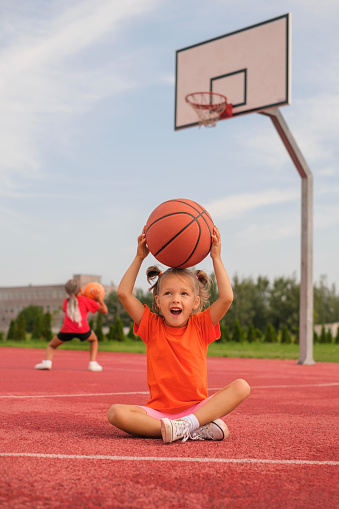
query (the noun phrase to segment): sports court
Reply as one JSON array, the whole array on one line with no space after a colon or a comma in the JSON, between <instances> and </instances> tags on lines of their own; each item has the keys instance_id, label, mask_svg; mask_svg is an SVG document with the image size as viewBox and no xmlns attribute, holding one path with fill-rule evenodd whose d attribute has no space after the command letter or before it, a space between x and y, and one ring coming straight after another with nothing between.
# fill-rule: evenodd
<instances>
[{"instance_id":1,"label":"sports court","mask_svg":"<svg viewBox=\"0 0 339 509\"><path fill-rule=\"evenodd\" d=\"M225 419L231 433L229 438L220 442L197 441L177 442L165 446L161 440L132 437L110 425L105 414L113 403L145 405L148 399L146 380L146 355L99 352L98 360L105 370L97 373L87 371L89 352L58 350L51 371L37 371L32 367L44 357L44 350L1 347L0 360L1 441L0 452L0 507L65 508L209 508L213 509L280 508L332 509L339 507L339 445L338 440L339 394L339 365L332 363L313 363L312 354L312 177L277 108L291 103L290 14L179 50L176 56L175 130L202 125L215 125L217 121L255 112L269 116L278 131L298 170L302 181L301 324L302 364L291 361L224 358L207 358L209 395L238 378L244 378L251 387L251 396ZM224 98L221 103L214 103L214 97ZM199 114L208 111L208 115L200 119Z\"/></svg>"},{"instance_id":2,"label":"sports court","mask_svg":"<svg viewBox=\"0 0 339 509\"><path fill-rule=\"evenodd\" d=\"M245 378L252 388L251 396L225 420L231 432L229 438L221 442L177 442L165 446L161 440L134 438L112 427L106 419L107 410L115 402L145 404L147 400L146 371L146 357L142 354L99 353L98 359L105 369L99 373L88 372L88 352L58 350L52 371L35 371L32 366L44 356L44 350L1 347L0 359L1 441L0 461L1 485L0 506L13 508L32 507L47 507L212 508L280 507L297 508L334 508L339 506L339 446L338 442L339 386L338 365L333 363L318 363L314 365L297 365L295 361L213 358L208 357L209 394L237 378Z\"/></svg>"}]
</instances>

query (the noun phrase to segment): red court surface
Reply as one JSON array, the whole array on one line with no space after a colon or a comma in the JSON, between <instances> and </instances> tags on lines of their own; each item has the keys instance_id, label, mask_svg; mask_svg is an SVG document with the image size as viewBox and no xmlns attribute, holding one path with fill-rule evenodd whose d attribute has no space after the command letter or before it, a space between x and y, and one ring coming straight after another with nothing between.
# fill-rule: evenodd
<instances>
[{"instance_id":1,"label":"red court surface","mask_svg":"<svg viewBox=\"0 0 339 509\"><path fill-rule=\"evenodd\" d=\"M57 350L52 371L35 371L32 366L44 358L44 350L0 347L0 507L17 508L173 508L319 508L334 509L339 507L339 445L338 441L339 403L339 364L319 363L313 366L301 366L292 361L214 358L208 358L209 385L211 394L236 378L244 378L252 387L251 396L225 419L231 432L229 438L221 442L192 441L163 444L160 439L134 438L111 426L105 416L112 403L145 404L147 400L146 360L143 354L99 353L98 360L104 367L103 373L88 372L88 352Z\"/></svg>"}]
</instances>

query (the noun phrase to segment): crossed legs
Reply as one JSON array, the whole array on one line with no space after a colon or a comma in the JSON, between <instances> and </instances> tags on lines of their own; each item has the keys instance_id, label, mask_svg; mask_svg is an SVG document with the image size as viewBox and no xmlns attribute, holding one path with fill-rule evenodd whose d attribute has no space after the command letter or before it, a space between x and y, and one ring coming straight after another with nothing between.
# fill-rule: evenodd
<instances>
[{"instance_id":1,"label":"crossed legs","mask_svg":"<svg viewBox=\"0 0 339 509\"><path fill-rule=\"evenodd\" d=\"M161 424L160 420L148 415L143 408L133 405L115 404L108 410L108 419L111 424L124 431L132 435L157 438L161 438ZM231 412L243 401L249 396L250 388L245 380L239 379L233 382L219 391L194 413L201 427L213 420L227 415Z\"/></svg>"}]
</instances>

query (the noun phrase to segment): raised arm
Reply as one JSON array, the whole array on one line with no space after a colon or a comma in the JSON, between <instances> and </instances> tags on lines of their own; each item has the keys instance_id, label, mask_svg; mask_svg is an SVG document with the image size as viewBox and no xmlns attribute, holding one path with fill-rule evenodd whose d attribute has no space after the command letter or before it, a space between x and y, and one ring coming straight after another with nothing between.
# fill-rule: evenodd
<instances>
[{"instance_id":1,"label":"raised arm","mask_svg":"<svg viewBox=\"0 0 339 509\"><path fill-rule=\"evenodd\" d=\"M138 244L137 253L132 263L124 275L119 285L117 292L118 297L124 307L134 322L139 326L144 310L144 305L137 299L133 293L134 285L143 261L149 253L146 243L146 236L143 229L142 233L138 238Z\"/></svg>"},{"instance_id":2,"label":"raised arm","mask_svg":"<svg viewBox=\"0 0 339 509\"><path fill-rule=\"evenodd\" d=\"M221 320L228 310L233 300L233 292L230 280L222 261L221 256L221 240L220 233L217 227L215 225L212 237L212 246L210 254L211 258L212 258L219 296L217 300L210 306L210 314L213 325L215 325Z\"/></svg>"}]
</instances>

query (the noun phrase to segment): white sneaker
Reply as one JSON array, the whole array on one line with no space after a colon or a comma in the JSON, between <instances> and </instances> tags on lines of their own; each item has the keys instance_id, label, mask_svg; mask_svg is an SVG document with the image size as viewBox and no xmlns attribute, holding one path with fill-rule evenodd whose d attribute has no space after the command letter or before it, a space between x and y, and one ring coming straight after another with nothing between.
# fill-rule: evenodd
<instances>
[{"instance_id":1,"label":"white sneaker","mask_svg":"<svg viewBox=\"0 0 339 509\"><path fill-rule=\"evenodd\" d=\"M164 444L165 443L171 443L180 439L184 442L189 439L196 440L209 440L220 441L228 437L229 431L225 423L220 419L216 419L192 432L189 432L189 425L188 421L180 419L175 420L171 420L167 418L163 418L161 421L161 431Z\"/></svg>"},{"instance_id":2,"label":"white sneaker","mask_svg":"<svg viewBox=\"0 0 339 509\"><path fill-rule=\"evenodd\" d=\"M193 440L208 440L221 441L229 436L229 431L226 425L223 420L219 419L215 419L215 420L199 428L191 433L189 438Z\"/></svg>"},{"instance_id":3,"label":"white sneaker","mask_svg":"<svg viewBox=\"0 0 339 509\"><path fill-rule=\"evenodd\" d=\"M50 360L44 360L40 363L35 365L35 369L42 370L50 370L52 366L52 361Z\"/></svg>"},{"instance_id":4,"label":"white sneaker","mask_svg":"<svg viewBox=\"0 0 339 509\"><path fill-rule=\"evenodd\" d=\"M182 438L184 443L190 437L189 430L189 421L180 419L172 420L164 417L161 421L161 432L164 443L171 443Z\"/></svg>"},{"instance_id":5,"label":"white sneaker","mask_svg":"<svg viewBox=\"0 0 339 509\"><path fill-rule=\"evenodd\" d=\"M103 370L103 367L100 365L99 365L97 361L91 361L90 360L88 369L91 371L93 371L98 372Z\"/></svg>"}]
</instances>

